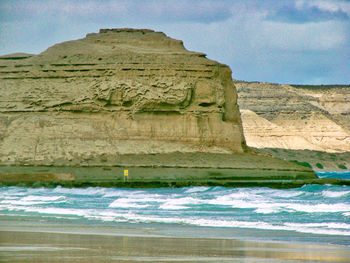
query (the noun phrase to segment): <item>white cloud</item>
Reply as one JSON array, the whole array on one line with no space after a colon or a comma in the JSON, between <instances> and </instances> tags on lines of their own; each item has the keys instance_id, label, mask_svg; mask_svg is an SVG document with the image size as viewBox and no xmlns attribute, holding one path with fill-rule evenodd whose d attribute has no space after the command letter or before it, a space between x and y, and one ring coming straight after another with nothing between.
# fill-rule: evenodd
<instances>
[{"instance_id":1,"label":"white cloud","mask_svg":"<svg viewBox=\"0 0 350 263\"><path fill-rule=\"evenodd\" d=\"M296 24L292 24L266 21L262 21L256 28L251 40L258 43L262 46L266 45L267 47L293 51L322 50L327 50L342 47L346 42L346 32L345 30L346 24L336 21L331 21L314 23Z\"/></svg>"},{"instance_id":2,"label":"white cloud","mask_svg":"<svg viewBox=\"0 0 350 263\"><path fill-rule=\"evenodd\" d=\"M94 0L75 0L77 1L65 0L58 1L50 0L18 0L8 1L6 2L0 2L0 11L3 15L0 20L20 18L41 19L54 19L60 15L69 19L84 21L104 21L106 18L114 21L125 21L129 22L130 20L146 22L149 21L175 22L182 21L191 21L205 23L210 23L215 21L224 20L231 16L229 7L231 1L214 1L210 0L192 1L185 0L171 1L147 0L149 1L137 0L130 1L124 0L113 1L111 0L98 1Z\"/></svg>"},{"instance_id":3,"label":"white cloud","mask_svg":"<svg viewBox=\"0 0 350 263\"><path fill-rule=\"evenodd\" d=\"M320 9L321 10L323 10L331 12L337 12L341 11L350 15L350 2L346 1L336 0L297 0L295 4L298 9L308 8L312 7L316 7Z\"/></svg>"}]
</instances>

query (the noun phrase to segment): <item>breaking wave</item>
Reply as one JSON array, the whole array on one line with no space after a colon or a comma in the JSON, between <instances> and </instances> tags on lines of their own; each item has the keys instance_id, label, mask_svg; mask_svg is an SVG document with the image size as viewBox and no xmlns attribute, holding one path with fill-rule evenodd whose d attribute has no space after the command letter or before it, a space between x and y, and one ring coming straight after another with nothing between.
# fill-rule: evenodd
<instances>
[{"instance_id":1,"label":"breaking wave","mask_svg":"<svg viewBox=\"0 0 350 263\"><path fill-rule=\"evenodd\" d=\"M260 229L286 231L324 235L350 236L350 186L308 185L297 189L280 190L265 188L235 188L213 187L164 188L154 189L127 189L92 187L84 189L71 189L59 187L53 189L45 188L0 187L0 215L12 215L38 217L50 217L60 220L90 220L117 224L121 222L136 223L157 223L212 227Z\"/></svg>"}]
</instances>

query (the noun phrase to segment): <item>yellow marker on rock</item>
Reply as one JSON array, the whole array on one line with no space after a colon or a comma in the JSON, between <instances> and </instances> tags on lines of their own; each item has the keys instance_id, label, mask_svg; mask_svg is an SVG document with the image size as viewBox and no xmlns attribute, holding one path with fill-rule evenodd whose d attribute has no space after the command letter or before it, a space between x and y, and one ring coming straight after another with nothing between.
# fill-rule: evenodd
<instances>
[{"instance_id":1,"label":"yellow marker on rock","mask_svg":"<svg viewBox=\"0 0 350 263\"><path fill-rule=\"evenodd\" d=\"M124 181L128 181L128 174L129 174L127 169L124 169Z\"/></svg>"}]
</instances>

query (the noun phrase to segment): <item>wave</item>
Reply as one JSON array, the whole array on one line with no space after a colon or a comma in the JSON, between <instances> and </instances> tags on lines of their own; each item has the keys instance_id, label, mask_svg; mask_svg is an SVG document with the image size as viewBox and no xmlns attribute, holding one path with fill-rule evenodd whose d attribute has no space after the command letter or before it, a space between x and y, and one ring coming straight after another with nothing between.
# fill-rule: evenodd
<instances>
[{"instance_id":1,"label":"wave","mask_svg":"<svg viewBox=\"0 0 350 263\"><path fill-rule=\"evenodd\" d=\"M41 219L50 217L56 220L89 220L106 221L117 224L121 222L136 223L164 223L211 227L248 228L288 231L328 235L350 235L350 226L349 222L350 212L350 186L342 186L309 185L296 189L281 190L266 188L240 188L206 187L167 188L151 189L129 189L92 187L84 189L73 189L58 187L53 189L43 188L0 187L0 215L34 216Z\"/></svg>"},{"instance_id":2,"label":"wave","mask_svg":"<svg viewBox=\"0 0 350 263\"><path fill-rule=\"evenodd\" d=\"M325 222L319 223L319 222L317 223L285 223L286 226L297 227L303 227L314 228L318 228L323 227L321 228L339 229L346 229L350 230L350 224L345 223L333 222Z\"/></svg>"},{"instance_id":3,"label":"wave","mask_svg":"<svg viewBox=\"0 0 350 263\"><path fill-rule=\"evenodd\" d=\"M347 196L350 194L350 191L334 191L324 190L323 192L322 190L322 195L325 197L333 198L337 198Z\"/></svg>"},{"instance_id":4,"label":"wave","mask_svg":"<svg viewBox=\"0 0 350 263\"><path fill-rule=\"evenodd\" d=\"M139 199L131 199L125 198L121 198L112 202L109 206L109 207L114 208L128 208L126 209L133 208L143 208L148 207L151 205L145 204L138 204Z\"/></svg>"},{"instance_id":5,"label":"wave","mask_svg":"<svg viewBox=\"0 0 350 263\"><path fill-rule=\"evenodd\" d=\"M208 190L212 188L209 187L201 186L199 187L190 187L184 192L187 193L194 193L207 191Z\"/></svg>"},{"instance_id":6,"label":"wave","mask_svg":"<svg viewBox=\"0 0 350 263\"><path fill-rule=\"evenodd\" d=\"M202 204L204 203L204 201L197 198L189 197L181 197L179 198L166 199L162 202L164 203L159 206L160 209L169 209L174 210L187 209L191 207L192 206Z\"/></svg>"},{"instance_id":7,"label":"wave","mask_svg":"<svg viewBox=\"0 0 350 263\"><path fill-rule=\"evenodd\" d=\"M286 206L286 207L292 210L301 212L312 213L330 213L345 212L350 211L350 204L341 203L329 204L321 203L323 204L301 204L291 203Z\"/></svg>"},{"instance_id":8,"label":"wave","mask_svg":"<svg viewBox=\"0 0 350 263\"><path fill-rule=\"evenodd\" d=\"M8 205L5 208L10 211L21 211L38 213L42 214L61 215L71 215L84 217L90 213L94 213L94 210L86 209L78 209L68 208L48 207L44 207L26 206L28 207L22 206L18 206L14 205L10 204L12 205ZM2 209L3 208L5 206L1 205Z\"/></svg>"},{"instance_id":9,"label":"wave","mask_svg":"<svg viewBox=\"0 0 350 263\"><path fill-rule=\"evenodd\" d=\"M259 221L250 221L228 220L213 219L177 217L168 217L152 215L143 215L130 212L120 213L106 210L98 211L91 209L78 209L56 208L45 208L25 207L27 208L13 206L10 210L25 210L28 212L35 212L43 214L59 215L62 219L62 215L75 216L96 220L118 222L141 223L152 223L183 224L197 226L213 227L244 228L249 228L269 230L277 230L294 231L303 233L307 233L329 235L337 235L350 236L350 225L345 223L336 223L332 222L326 223L292 223L286 222L280 225Z\"/></svg>"},{"instance_id":10,"label":"wave","mask_svg":"<svg viewBox=\"0 0 350 263\"><path fill-rule=\"evenodd\" d=\"M89 195L101 196L108 192L108 188L97 187L79 188L73 188L75 189L61 187L60 185L52 190L53 193L65 194L74 195L80 195L91 196Z\"/></svg>"},{"instance_id":11,"label":"wave","mask_svg":"<svg viewBox=\"0 0 350 263\"><path fill-rule=\"evenodd\" d=\"M12 196L7 198L5 196L5 199L0 202L2 204L21 205L25 206L30 205L44 204L53 203L62 203L66 202L66 200L65 196L38 196L30 195L25 197L24 197L17 200Z\"/></svg>"}]
</instances>

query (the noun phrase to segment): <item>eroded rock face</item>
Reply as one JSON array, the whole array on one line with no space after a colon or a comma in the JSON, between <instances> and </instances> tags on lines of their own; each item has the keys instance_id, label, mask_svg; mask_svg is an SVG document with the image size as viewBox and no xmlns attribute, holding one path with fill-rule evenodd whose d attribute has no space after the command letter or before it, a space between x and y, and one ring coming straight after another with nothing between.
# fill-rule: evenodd
<instances>
[{"instance_id":1,"label":"eroded rock face","mask_svg":"<svg viewBox=\"0 0 350 263\"><path fill-rule=\"evenodd\" d=\"M103 29L98 33L89 34L83 39L56 44L39 55L16 54L0 57L0 164L33 164L80 163L92 159L101 161L112 160L119 154L186 152L200 151L225 153L242 152L246 149L237 102L237 94L231 78L231 70L226 66L205 58L205 54L187 51L181 41L169 38L163 33L150 30L120 29Z\"/></svg>"},{"instance_id":2,"label":"eroded rock face","mask_svg":"<svg viewBox=\"0 0 350 263\"><path fill-rule=\"evenodd\" d=\"M280 148L298 150L304 149L329 152L350 152L350 87L338 85L333 86L329 85L321 86L296 86L254 82L252 83L237 81L234 83L238 90L239 101L242 117L245 136L248 146L260 148Z\"/></svg>"}]
</instances>

